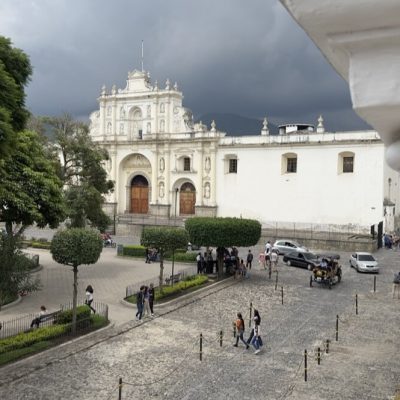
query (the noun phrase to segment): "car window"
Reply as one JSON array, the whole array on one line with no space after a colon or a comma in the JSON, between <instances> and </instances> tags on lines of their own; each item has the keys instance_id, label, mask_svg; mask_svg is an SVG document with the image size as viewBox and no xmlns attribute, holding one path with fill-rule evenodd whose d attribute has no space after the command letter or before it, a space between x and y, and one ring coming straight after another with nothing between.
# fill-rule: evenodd
<instances>
[{"instance_id":1,"label":"car window","mask_svg":"<svg viewBox=\"0 0 400 400\"><path fill-rule=\"evenodd\" d=\"M291 243L290 242L286 242L286 246L294 248L295 246Z\"/></svg>"},{"instance_id":2,"label":"car window","mask_svg":"<svg viewBox=\"0 0 400 400\"><path fill-rule=\"evenodd\" d=\"M283 242L277 242L277 245L280 246L282 246L286 244Z\"/></svg>"},{"instance_id":3,"label":"car window","mask_svg":"<svg viewBox=\"0 0 400 400\"><path fill-rule=\"evenodd\" d=\"M304 257L302 253L298 253L298 258L304 259Z\"/></svg>"},{"instance_id":4,"label":"car window","mask_svg":"<svg viewBox=\"0 0 400 400\"><path fill-rule=\"evenodd\" d=\"M372 255L367 255L369 254L364 255L362 254L360 255L359 255L358 259L361 261L376 261Z\"/></svg>"}]
</instances>

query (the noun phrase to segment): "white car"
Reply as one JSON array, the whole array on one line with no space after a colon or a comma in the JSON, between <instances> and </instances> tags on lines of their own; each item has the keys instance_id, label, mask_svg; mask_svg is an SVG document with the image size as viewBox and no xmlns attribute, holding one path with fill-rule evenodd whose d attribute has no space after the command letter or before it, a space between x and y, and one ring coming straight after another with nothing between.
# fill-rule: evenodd
<instances>
[{"instance_id":1,"label":"white car","mask_svg":"<svg viewBox=\"0 0 400 400\"><path fill-rule=\"evenodd\" d=\"M278 252L278 254L282 254L284 255L295 251L300 252L308 252L309 250L303 246L302 246L298 243L292 240L277 240L274 244L272 248L274 250Z\"/></svg>"},{"instance_id":2,"label":"white car","mask_svg":"<svg viewBox=\"0 0 400 400\"><path fill-rule=\"evenodd\" d=\"M379 268L378 264L376 260L372 255L372 254L364 252L357 252L353 254L352 254L349 261L350 262L350 266L354 268L359 272L368 272L379 273Z\"/></svg>"}]
</instances>

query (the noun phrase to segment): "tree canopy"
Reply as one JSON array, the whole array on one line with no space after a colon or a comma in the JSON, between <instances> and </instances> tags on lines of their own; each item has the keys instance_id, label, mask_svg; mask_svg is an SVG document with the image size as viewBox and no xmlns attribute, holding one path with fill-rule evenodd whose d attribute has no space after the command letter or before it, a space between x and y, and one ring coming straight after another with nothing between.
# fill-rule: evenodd
<instances>
[{"instance_id":1,"label":"tree canopy","mask_svg":"<svg viewBox=\"0 0 400 400\"><path fill-rule=\"evenodd\" d=\"M103 249L103 242L98 232L92 229L76 228L72 228L59 231L53 237L50 250L53 258L58 263L75 267L84 264L93 264L97 262Z\"/></svg>"},{"instance_id":2,"label":"tree canopy","mask_svg":"<svg viewBox=\"0 0 400 400\"><path fill-rule=\"evenodd\" d=\"M144 227L141 238L141 244L144 246L157 248L160 252L165 253L165 251L172 251L181 248L186 248L188 243L188 235L186 231L181 228L159 227Z\"/></svg>"},{"instance_id":3,"label":"tree canopy","mask_svg":"<svg viewBox=\"0 0 400 400\"><path fill-rule=\"evenodd\" d=\"M144 246L157 248L160 254L160 263L159 286L162 291L163 285L164 256L166 251L171 251L173 252L177 249L182 248L186 248L188 243L188 234L183 228L174 228L162 226L163 227L145 227L142 232L141 239L141 244Z\"/></svg>"},{"instance_id":4,"label":"tree canopy","mask_svg":"<svg viewBox=\"0 0 400 400\"><path fill-rule=\"evenodd\" d=\"M62 184L55 171L54 160L46 150L37 134L33 132L23 131L18 134L18 141L14 144L12 161L10 160L3 165L0 187L0 220L6 223L6 228L9 235L12 231L12 224L20 224L20 234L26 227L35 223L40 227L48 225L54 229L65 218L62 190Z\"/></svg>"},{"instance_id":5,"label":"tree canopy","mask_svg":"<svg viewBox=\"0 0 400 400\"><path fill-rule=\"evenodd\" d=\"M60 117L47 117L43 120L49 124L53 131L54 141L54 151L60 157L59 176L65 186L65 198L68 208L67 213L71 220L71 227L84 227L87 219L94 226L104 231L110 222L103 210L104 196L113 190L113 182L107 179L107 174L102 164L109 159L108 152L104 149L99 147L91 140L87 124L74 120L70 115L66 114Z\"/></svg>"},{"instance_id":6,"label":"tree canopy","mask_svg":"<svg viewBox=\"0 0 400 400\"><path fill-rule=\"evenodd\" d=\"M235 246L235 247L256 245L259 240L261 235L261 225L258 221L250 219L234 218L193 217L185 221L185 228L189 234L190 242L200 246L227 247Z\"/></svg>"}]
</instances>

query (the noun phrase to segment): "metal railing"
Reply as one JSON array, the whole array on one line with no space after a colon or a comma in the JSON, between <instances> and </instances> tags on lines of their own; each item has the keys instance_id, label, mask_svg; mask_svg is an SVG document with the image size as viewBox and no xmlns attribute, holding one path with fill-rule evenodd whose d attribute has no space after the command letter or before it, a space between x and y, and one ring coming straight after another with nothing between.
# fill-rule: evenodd
<instances>
[{"instance_id":1,"label":"metal railing","mask_svg":"<svg viewBox=\"0 0 400 400\"><path fill-rule=\"evenodd\" d=\"M39 317L39 313L32 313L6 321L0 321L0 339L4 339L25 332L29 332L37 328L36 324L33 323ZM72 310L72 302L66 304L60 305L59 309L54 311L48 311L48 313L42 316L38 325L39 328L54 326L60 322L57 322L59 317L62 313L64 311ZM96 310L96 314L104 318L108 321L108 305L100 302L93 302L92 307ZM85 319L80 319L77 325L77 332L81 333L84 330L90 329L90 317ZM79 302L78 306L84 305L84 302Z\"/></svg>"}]
</instances>

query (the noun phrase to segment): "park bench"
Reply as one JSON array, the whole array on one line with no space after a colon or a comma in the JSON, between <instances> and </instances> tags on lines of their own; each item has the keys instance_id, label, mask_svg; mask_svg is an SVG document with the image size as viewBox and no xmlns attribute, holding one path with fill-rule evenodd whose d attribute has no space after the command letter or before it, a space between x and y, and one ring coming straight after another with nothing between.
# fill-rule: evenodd
<instances>
[{"instance_id":1,"label":"park bench","mask_svg":"<svg viewBox=\"0 0 400 400\"><path fill-rule=\"evenodd\" d=\"M175 283L179 282L181 279L181 273L176 273L178 274L170 275L170 277L165 279L166 284Z\"/></svg>"},{"instance_id":2,"label":"park bench","mask_svg":"<svg viewBox=\"0 0 400 400\"><path fill-rule=\"evenodd\" d=\"M38 317L37 318L39 321L39 325L38 323L37 327L40 327L40 324L44 322L51 321L52 321L54 325L55 322L57 317L62 311L63 310L56 310L58 311L51 312ZM24 332L28 332L32 330L34 328L29 328L29 329Z\"/></svg>"}]
</instances>

